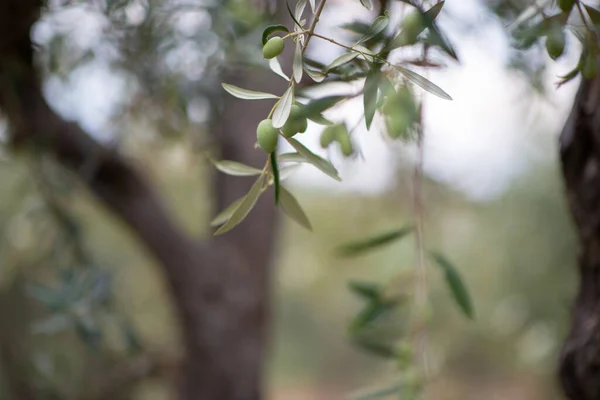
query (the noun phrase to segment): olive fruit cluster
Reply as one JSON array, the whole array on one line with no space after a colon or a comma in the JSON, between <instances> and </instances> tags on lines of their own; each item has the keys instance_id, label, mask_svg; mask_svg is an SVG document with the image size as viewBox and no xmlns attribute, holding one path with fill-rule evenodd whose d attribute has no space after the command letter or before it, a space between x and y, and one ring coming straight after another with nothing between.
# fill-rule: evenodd
<instances>
[{"instance_id":1,"label":"olive fruit cluster","mask_svg":"<svg viewBox=\"0 0 600 400\"><path fill-rule=\"evenodd\" d=\"M257 125L257 141L259 146L265 151L269 153L273 152L277 146L279 135L279 130L274 127L271 119L264 119ZM307 119L302 113L302 109L296 103L291 106L289 118L280 130L285 138L291 138L296 134L305 132L308 124Z\"/></svg>"},{"instance_id":2,"label":"olive fruit cluster","mask_svg":"<svg viewBox=\"0 0 600 400\"><path fill-rule=\"evenodd\" d=\"M388 95L384 100L381 111L384 115L388 134L392 139L406 138L409 130L418 120L418 110L411 92L407 86L401 86L398 90Z\"/></svg>"},{"instance_id":3,"label":"olive fruit cluster","mask_svg":"<svg viewBox=\"0 0 600 400\"><path fill-rule=\"evenodd\" d=\"M286 138L290 138L299 133L304 133L307 128L307 118L302 115L302 109L296 103L291 106L290 114L286 122L281 129L283 134Z\"/></svg>"},{"instance_id":4,"label":"olive fruit cluster","mask_svg":"<svg viewBox=\"0 0 600 400\"><path fill-rule=\"evenodd\" d=\"M322 131L320 138L320 143L323 148L326 148L330 145L335 141L339 143L342 154L347 157L352 155L354 152L354 148L345 124L335 124L329 126Z\"/></svg>"},{"instance_id":5,"label":"olive fruit cluster","mask_svg":"<svg viewBox=\"0 0 600 400\"><path fill-rule=\"evenodd\" d=\"M267 41L264 45L262 51L264 59L272 59L279 55L283 52L284 48L284 39L280 37L276 36Z\"/></svg>"}]
</instances>

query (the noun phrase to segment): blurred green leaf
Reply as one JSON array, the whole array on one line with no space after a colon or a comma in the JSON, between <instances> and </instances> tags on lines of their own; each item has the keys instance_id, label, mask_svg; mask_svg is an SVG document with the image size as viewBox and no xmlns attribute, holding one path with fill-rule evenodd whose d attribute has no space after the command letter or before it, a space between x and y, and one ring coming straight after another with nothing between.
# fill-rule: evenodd
<instances>
[{"instance_id":1,"label":"blurred green leaf","mask_svg":"<svg viewBox=\"0 0 600 400\"><path fill-rule=\"evenodd\" d=\"M361 394L356 394L351 397L352 400L374 400L379 399L386 398L393 395L401 393L402 386L400 384L396 384L389 387L374 390Z\"/></svg>"},{"instance_id":2,"label":"blurred green leaf","mask_svg":"<svg viewBox=\"0 0 600 400\"><path fill-rule=\"evenodd\" d=\"M380 73L377 65L371 64L372 66L367 75L365 82L363 93L363 97L365 120L367 130L369 130L373 120L377 106L377 98L379 82L380 78Z\"/></svg>"},{"instance_id":3,"label":"blurred green leaf","mask_svg":"<svg viewBox=\"0 0 600 400\"><path fill-rule=\"evenodd\" d=\"M274 110L272 119L274 128L279 128L283 127L289 116L291 111L291 107L293 102L293 85L291 85L284 93L279 101L276 105Z\"/></svg>"},{"instance_id":4,"label":"blurred green leaf","mask_svg":"<svg viewBox=\"0 0 600 400\"><path fill-rule=\"evenodd\" d=\"M217 160L211 160L217 169L222 172L229 175L236 176L254 176L262 174L262 170L252 167L246 165L238 162L227 160L215 161Z\"/></svg>"},{"instance_id":5,"label":"blurred green leaf","mask_svg":"<svg viewBox=\"0 0 600 400\"><path fill-rule=\"evenodd\" d=\"M600 26L600 11L595 8L588 5L584 3L582 3L591 20L595 26Z\"/></svg>"},{"instance_id":6,"label":"blurred green leaf","mask_svg":"<svg viewBox=\"0 0 600 400\"><path fill-rule=\"evenodd\" d=\"M213 235L219 235L229 231L244 220L255 205L262 192L262 187L264 180L264 175L261 175L254 184L238 206L233 212L231 216L224 225L222 225Z\"/></svg>"},{"instance_id":7,"label":"blurred green leaf","mask_svg":"<svg viewBox=\"0 0 600 400\"><path fill-rule=\"evenodd\" d=\"M341 181L338 172L334 166L328 161L311 152L311 151L299 142L292 138L286 140L295 148L298 153L304 157L305 161L311 164L316 167L329 176L338 181Z\"/></svg>"},{"instance_id":8,"label":"blurred green leaf","mask_svg":"<svg viewBox=\"0 0 600 400\"><path fill-rule=\"evenodd\" d=\"M308 218L300 205L293 195L282 186L280 189L280 204L285 213L292 219L302 226L309 230L312 230L312 227Z\"/></svg>"},{"instance_id":9,"label":"blurred green leaf","mask_svg":"<svg viewBox=\"0 0 600 400\"><path fill-rule=\"evenodd\" d=\"M296 18L290 7L288 0L286 0L286 5L288 13L296 25L300 27L302 26L298 20Z\"/></svg>"},{"instance_id":10,"label":"blurred green leaf","mask_svg":"<svg viewBox=\"0 0 600 400\"><path fill-rule=\"evenodd\" d=\"M422 88L428 92L433 94L443 99L448 100L452 100L452 97L432 82L420 75L412 71L400 66L394 65L394 67L400 72L408 79Z\"/></svg>"},{"instance_id":11,"label":"blurred green leaf","mask_svg":"<svg viewBox=\"0 0 600 400\"><path fill-rule=\"evenodd\" d=\"M429 252L434 260L444 271L447 284L452 294L454 299L461 310L468 318L473 319L474 317L474 310L469 292L458 271L452 263L440 253L436 252Z\"/></svg>"},{"instance_id":12,"label":"blurred green leaf","mask_svg":"<svg viewBox=\"0 0 600 400\"><path fill-rule=\"evenodd\" d=\"M334 69L350 62L356 58L356 57L360 54L356 52L351 52L345 53L335 59L328 65L324 68L322 72L326 73Z\"/></svg>"},{"instance_id":13,"label":"blurred green leaf","mask_svg":"<svg viewBox=\"0 0 600 400\"><path fill-rule=\"evenodd\" d=\"M393 359L396 357L395 350L393 346L385 343L381 343L369 338L358 336L352 337L352 342L359 347L373 354L384 358Z\"/></svg>"},{"instance_id":14,"label":"blurred green leaf","mask_svg":"<svg viewBox=\"0 0 600 400\"><path fill-rule=\"evenodd\" d=\"M354 281L350 281L348 284L349 289L356 294L368 300L381 300L381 285L373 283L365 282Z\"/></svg>"},{"instance_id":15,"label":"blurred green leaf","mask_svg":"<svg viewBox=\"0 0 600 400\"><path fill-rule=\"evenodd\" d=\"M231 218L233 213L240 205L245 198L245 196L238 199L233 202L224 210L214 217L210 224L211 227L215 227L220 225L224 223Z\"/></svg>"},{"instance_id":16,"label":"blurred green leaf","mask_svg":"<svg viewBox=\"0 0 600 400\"><path fill-rule=\"evenodd\" d=\"M230 84L222 83L222 87L229 93L235 97L242 99L249 100L274 99L280 98L273 94L268 93L249 90L240 88L236 86Z\"/></svg>"},{"instance_id":17,"label":"blurred green leaf","mask_svg":"<svg viewBox=\"0 0 600 400\"><path fill-rule=\"evenodd\" d=\"M299 153L295 152L296 153L284 153L279 155L278 157L278 161L282 163L285 162L297 162L301 163L303 162L307 162L306 158L304 157Z\"/></svg>"},{"instance_id":18,"label":"blurred green leaf","mask_svg":"<svg viewBox=\"0 0 600 400\"><path fill-rule=\"evenodd\" d=\"M349 243L339 247L338 251L339 255L344 257L355 256L375 249L401 239L411 233L414 229L411 225L373 236L357 241Z\"/></svg>"},{"instance_id":19,"label":"blurred green leaf","mask_svg":"<svg viewBox=\"0 0 600 400\"><path fill-rule=\"evenodd\" d=\"M389 23L389 17L386 15L379 15L373 22L369 27L367 32L361 37L355 45L365 42L371 39L380 33L385 30Z\"/></svg>"},{"instance_id":20,"label":"blurred green leaf","mask_svg":"<svg viewBox=\"0 0 600 400\"><path fill-rule=\"evenodd\" d=\"M300 42L301 41L297 41L295 47L294 55L293 60L293 75L296 82L298 83L301 81L303 73L303 63L302 46Z\"/></svg>"},{"instance_id":21,"label":"blurred green leaf","mask_svg":"<svg viewBox=\"0 0 600 400\"><path fill-rule=\"evenodd\" d=\"M280 25L272 25L265 28L262 35L262 43L263 45L268 41L269 37L272 33L280 31L283 32L289 33L289 29L286 26L278 24Z\"/></svg>"},{"instance_id":22,"label":"blurred green leaf","mask_svg":"<svg viewBox=\"0 0 600 400\"><path fill-rule=\"evenodd\" d=\"M371 10L373 9L373 5L371 0L360 0L360 2L363 6L369 10Z\"/></svg>"}]
</instances>

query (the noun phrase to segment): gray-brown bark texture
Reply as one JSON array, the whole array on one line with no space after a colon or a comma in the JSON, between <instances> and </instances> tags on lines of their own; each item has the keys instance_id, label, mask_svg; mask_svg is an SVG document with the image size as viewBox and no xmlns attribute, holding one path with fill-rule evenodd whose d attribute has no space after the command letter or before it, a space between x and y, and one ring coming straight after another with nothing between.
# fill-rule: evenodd
<instances>
[{"instance_id":1,"label":"gray-brown bark texture","mask_svg":"<svg viewBox=\"0 0 600 400\"><path fill-rule=\"evenodd\" d=\"M229 235L201 242L189 237L174 221L165 205L144 176L120 154L99 144L77 125L64 120L49 107L40 89L41 83L34 64L30 31L32 24L40 17L41 0L0 0L0 108L10 123L11 139L15 147L41 147L74 173L86 184L90 191L134 233L161 265L181 321L186 357L180 373L179 391L181 400L197 400L260 399L262 390L262 377L268 315L268 289L269 262L274 233L275 218L272 200L265 196L245 222ZM232 102L226 105L226 120L216 139L222 145L222 157L261 167L265 161L265 155L252 149L254 130L262 111L253 104ZM213 180L219 206L230 203L245 192L251 182L220 175ZM96 166L93 173L83 172L91 158Z\"/></svg>"},{"instance_id":2,"label":"gray-brown bark texture","mask_svg":"<svg viewBox=\"0 0 600 400\"><path fill-rule=\"evenodd\" d=\"M562 165L567 198L580 240L580 251L578 263L579 280L579 291L572 312L571 330L561 354L559 370L560 379L565 393L571 400L600 400L600 76L592 80L583 80L560 139Z\"/></svg>"}]
</instances>

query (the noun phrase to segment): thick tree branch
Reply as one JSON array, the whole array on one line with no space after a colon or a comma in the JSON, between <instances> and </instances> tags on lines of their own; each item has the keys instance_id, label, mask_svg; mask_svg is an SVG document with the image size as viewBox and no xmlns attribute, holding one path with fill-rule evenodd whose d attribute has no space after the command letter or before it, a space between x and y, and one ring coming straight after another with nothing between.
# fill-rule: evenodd
<instances>
[{"instance_id":1,"label":"thick tree branch","mask_svg":"<svg viewBox=\"0 0 600 400\"><path fill-rule=\"evenodd\" d=\"M187 236L176 224L165 206L146 178L117 152L100 145L76 124L64 120L50 108L41 92L41 83L34 65L29 32L40 13L41 2L36 0L0 0L0 109L8 116L12 142L17 147L35 147L53 155L56 160L79 176L93 194L127 226L161 265L170 287L181 320L186 359L181 375L180 399L260 399L263 355L265 339L268 262L274 221L272 204L262 202L251 218L259 222L257 232L250 227L251 221L232 235L200 243ZM229 132L223 135L226 155L239 156L238 161L246 162L244 154L253 154L251 147L245 147L250 140L240 140L240 123L225 127L234 129L237 142ZM244 191L229 178L220 178L217 182L219 198L225 200ZM242 120L246 133L254 132Z\"/></svg>"},{"instance_id":2,"label":"thick tree branch","mask_svg":"<svg viewBox=\"0 0 600 400\"><path fill-rule=\"evenodd\" d=\"M600 76L595 79L582 82L572 110L563 130L560 140L562 165L567 197L580 240L579 271L579 292L574 305L570 334L562 350L559 370L562 385L567 396L573 400L593 400L600 399Z\"/></svg>"}]
</instances>

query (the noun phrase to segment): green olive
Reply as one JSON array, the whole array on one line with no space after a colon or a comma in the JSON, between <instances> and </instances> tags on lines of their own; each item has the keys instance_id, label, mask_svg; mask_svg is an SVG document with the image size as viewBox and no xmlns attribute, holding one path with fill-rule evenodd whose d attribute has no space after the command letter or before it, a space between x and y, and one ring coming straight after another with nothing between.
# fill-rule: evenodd
<instances>
[{"instance_id":1,"label":"green olive","mask_svg":"<svg viewBox=\"0 0 600 400\"><path fill-rule=\"evenodd\" d=\"M276 36L268 40L263 47L263 57L266 59L271 59L277 56L283 52L284 46L284 40L280 37Z\"/></svg>"},{"instance_id":2,"label":"green olive","mask_svg":"<svg viewBox=\"0 0 600 400\"><path fill-rule=\"evenodd\" d=\"M272 152L276 149L279 135L278 134L278 130L274 128L271 119L265 119L258 124L257 129L257 140L259 145L262 149L268 153Z\"/></svg>"},{"instance_id":3,"label":"green olive","mask_svg":"<svg viewBox=\"0 0 600 400\"><path fill-rule=\"evenodd\" d=\"M282 128L283 135L287 138L291 138L298 133L303 133L306 131L308 124L306 117L301 116L302 109L298 105L294 104L291 107L290 114L288 119Z\"/></svg>"},{"instance_id":4,"label":"green olive","mask_svg":"<svg viewBox=\"0 0 600 400\"><path fill-rule=\"evenodd\" d=\"M569 12L572 8L575 3L575 0L558 0L558 5L560 9L564 12Z\"/></svg>"},{"instance_id":5,"label":"green olive","mask_svg":"<svg viewBox=\"0 0 600 400\"><path fill-rule=\"evenodd\" d=\"M339 143L342 154L347 157L351 156L354 152L354 148L348 132L344 124L337 124L335 132L335 140Z\"/></svg>"},{"instance_id":6,"label":"green olive","mask_svg":"<svg viewBox=\"0 0 600 400\"><path fill-rule=\"evenodd\" d=\"M336 140L337 134L338 125L331 125L327 127L326 127L321 134L320 139L320 143L322 148L325 148L329 146L332 142Z\"/></svg>"},{"instance_id":7,"label":"green olive","mask_svg":"<svg viewBox=\"0 0 600 400\"><path fill-rule=\"evenodd\" d=\"M554 60L558 59L563 53L565 48L565 35L562 29L556 29L551 31L548 35L546 39L546 48L549 56Z\"/></svg>"},{"instance_id":8,"label":"green olive","mask_svg":"<svg viewBox=\"0 0 600 400\"><path fill-rule=\"evenodd\" d=\"M587 53L584 57L583 64L581 68L582 74L585 79L592 79L596 76L598 65L597 67L597 63L596 54Z\"/></svg>"}]
</instances>

